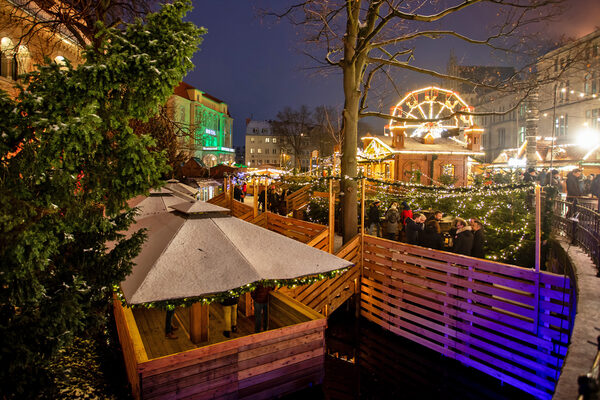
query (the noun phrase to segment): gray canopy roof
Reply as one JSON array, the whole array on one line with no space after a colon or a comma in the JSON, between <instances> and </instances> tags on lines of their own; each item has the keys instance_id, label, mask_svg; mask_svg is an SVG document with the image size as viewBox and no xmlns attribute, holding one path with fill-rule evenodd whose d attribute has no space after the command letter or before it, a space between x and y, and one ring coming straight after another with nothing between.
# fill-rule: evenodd
<instances>
[{"instance_id":1,"label":"gray canopy roof","mask_svg":"<svg viewBox=\"0 0 600 400\"><path fill-rule=\"evenodd\" d=\"M148 237L139 256L135 258L132 273L120 284L128 304L134 304L203 296L226 291L262 280L279 280L290 279L327 272L351 266L350 262L292 239L223 213L209 213L210 217L199 218L179 212L163 212L141 218L130 229L130 233L144 227L148 229ZM191 206L193 210L207 208L206 203L199 202ZM190 202L173 207L180 210L190 207Z\"/></svg>"}]
</instances>

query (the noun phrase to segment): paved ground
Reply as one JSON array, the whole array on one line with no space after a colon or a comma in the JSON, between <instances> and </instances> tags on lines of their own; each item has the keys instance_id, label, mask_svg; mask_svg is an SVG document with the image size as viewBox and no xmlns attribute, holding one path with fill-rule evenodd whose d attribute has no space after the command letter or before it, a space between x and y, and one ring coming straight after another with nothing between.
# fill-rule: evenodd
<instances>
[{"instance_id":1,"label":"paved ground","mask_svg":"<svg viewBox=\"0 0 600 400\"><path fill-rule=\"evenodd\" d=\"M576 246L571 246L567 239L559 239L560 244L568 253L575 267L575 274L578 293L577 298L577 312L573 331L566 360L553 398L555 400L570 400L577 399L578 393L578 388L577 377L585 374L592 368L597 352L597 338L600 334L600 278L596 276L596 269L589 256Z\"/></svg>"}]
</instances>

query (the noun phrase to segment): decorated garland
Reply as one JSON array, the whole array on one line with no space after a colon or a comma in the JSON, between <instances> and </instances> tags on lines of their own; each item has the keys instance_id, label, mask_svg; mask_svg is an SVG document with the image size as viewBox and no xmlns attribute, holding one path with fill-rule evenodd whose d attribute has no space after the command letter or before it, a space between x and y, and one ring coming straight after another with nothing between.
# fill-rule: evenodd
<instances>
[{"instance_id":1,"label":"decorated garland","mask_svg":"<svg viewBox=\"0 0 600 400\"><path fill-rule=\"evenodd\" d=\"M284 286L289 288L293 288L304 285L309 285L327 279L334 278L339 275L344 273L350 268L346 267L341 269L315 275L306 276L292 279L274 280L264 280L248 284L241 287L218 293L202 296L184 298L130 305L126 301L122 292L119 286L114 286L114 292L124 307L137 308L156 308L166 310L174 309L176 307L187 307L193 304L198 303L205 305L215 302L219 302L232 297L238 297L248 292L254 291L259 284L266 287L279 287Z\"/></svg>"}]
</instances>

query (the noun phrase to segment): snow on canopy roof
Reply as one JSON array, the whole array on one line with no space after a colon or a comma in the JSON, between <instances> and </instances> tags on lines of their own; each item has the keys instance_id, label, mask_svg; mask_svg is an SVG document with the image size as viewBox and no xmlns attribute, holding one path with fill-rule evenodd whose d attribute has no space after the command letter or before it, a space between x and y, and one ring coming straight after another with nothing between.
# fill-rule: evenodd
<instances>
[{"instance_id":1,"label":"snow on canopy roof","mask_svg":"<svg viewBox=\"0 0 600 400\"><path fill-rule=\"evenodd\" d=\"M126 301L130 304L141 304L151 302L203 296L222 292L263 280L280 280L297 278L332 271L351 266L350 262L297 241L234 217L206 218L202 219L190 218L171 213L162 213L140 219L130 228L129 233L144 228L148 229L148 238L141 252L134 260L135 264L131 273L121 284Z\"/></svg>"},{"instance_id":2,"label":"snow on canopy roof","mask_svg":"<svg viewBox=\"0 0 600 400\"><path fill-rule=\"evenodd\" d=\"M192 203L188 202L179 203L171 206L173 209L177 210L186 214L207 213L218 212L229 212L230 210L226 208L222 207L209 203L201 201L197 201Z\"/></svg>"}]
</instances>

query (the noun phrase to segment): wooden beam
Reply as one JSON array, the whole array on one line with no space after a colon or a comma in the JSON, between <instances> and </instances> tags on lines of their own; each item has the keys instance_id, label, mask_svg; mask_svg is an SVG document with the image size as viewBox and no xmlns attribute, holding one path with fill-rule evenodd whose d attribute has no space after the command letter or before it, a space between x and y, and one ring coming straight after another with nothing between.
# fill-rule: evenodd
<instances>
[{"instance_id":1,"label":"wooden beam","mask_svg":"<svg viewBox=\"0 0 600 400\"><path fill-rule=\"evenodd\" d=\"M258 193L259 187L257 184L255 179L253 179L253 202L254 218L257 218L258 214Z\"/></svg>"},{"instance_id":2,"label":"wooden beam","mask_svg":"<svg viewBox=\"0 0 600 400\"><path fill-rule=\"evenodd\" d=\"M209 305L203 305L200 303L194 303L190 308L190 338L193 343L197 344L209 340Z\"/></svg>"}]
</instances>

